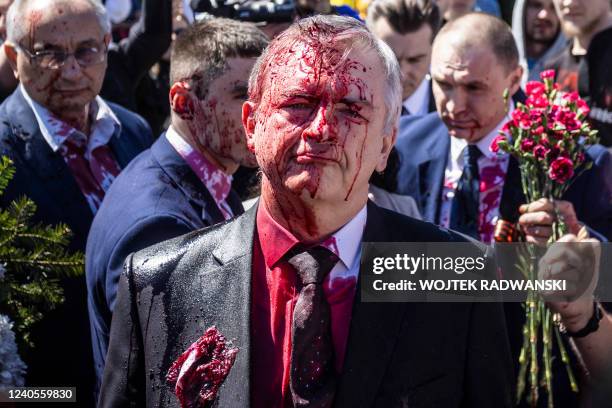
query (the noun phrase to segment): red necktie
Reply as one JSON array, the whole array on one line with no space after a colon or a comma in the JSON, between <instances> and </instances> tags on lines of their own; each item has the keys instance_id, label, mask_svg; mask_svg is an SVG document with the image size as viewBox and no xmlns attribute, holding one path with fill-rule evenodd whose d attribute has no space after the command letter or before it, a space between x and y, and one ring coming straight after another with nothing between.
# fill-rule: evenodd
<instances>
[{"instance_id":1,"label":"red necktie","mask_svg":"<svg viewBox=\"0 0 612 408\"><path fill-rule=\"evenodd\" d=\"M116 176L120 173L120 169L108 146L104 145L98 147L92 151L89 163L85 158L87 142L84 138L68 137L59 149L72 173L81 191L85 197L93 213L97 211L104 197L106 191Z\"/></svg>"}]
</instances>

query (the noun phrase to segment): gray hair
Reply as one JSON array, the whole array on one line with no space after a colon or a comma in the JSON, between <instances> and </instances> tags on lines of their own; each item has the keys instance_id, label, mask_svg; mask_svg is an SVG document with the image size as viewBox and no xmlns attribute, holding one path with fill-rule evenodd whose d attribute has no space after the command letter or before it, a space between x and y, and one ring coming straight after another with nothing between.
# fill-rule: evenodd
<instances>
[{"instance_id":1,"label":"gray hair","mask_svg":"<svg viewBox=\"0 0 612 408\"><path fill-rule=\"evenodd\" d=\"M6 17L6 24L7 40L15 44L19 44L28 33L29 27L23 22L27 21L24 14L28 11L30 7L36 0L15 0L8 9ZM111 32L111 24L106 9L100 0L81 0L92 7L99 21L100 27L105 35ZM69 4L75 0L62 0Z\"/></svg>"},{"instance_id":2,"label":"gray hair","mask_svg":"<svg viewBox=\"0 0 612 408\"><path fill-rule=\"evenodd\" d=\"M398 125L402 99L402 88L400 82L400 68L395 55L388 45L371 33L362 22L350 17L327 15L317 15L297 21L272 41L255 63L249 79L249 100L256 104L260 103L263 93L263 85L268 67L273 64L275 56L284 53L295 43L308 43L312 41L334 49L344 44L349 52L353 44L363 50L373 50L379 58L383 68L382 77L384 78L386 91L384 97L387 110L384 131L388 132Z\"/></svg>"}]
</instances>

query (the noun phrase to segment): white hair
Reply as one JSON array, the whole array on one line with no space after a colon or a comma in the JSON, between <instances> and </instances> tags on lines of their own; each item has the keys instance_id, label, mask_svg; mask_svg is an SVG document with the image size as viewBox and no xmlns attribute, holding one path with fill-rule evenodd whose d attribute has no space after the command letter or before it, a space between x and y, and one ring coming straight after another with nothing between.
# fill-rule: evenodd
<instances>
[{"instance_id":1,"label":"white hair","mask_svg":"<svg viewBox=\"0 0 612 408\"><path fill-rule=\"evenodd\" d=\"M273 40L258 59L254 66L249 79L249 99L257 104L261 101L262 93L261 85L265 76L265 72L277 53L286 52L287 45L295 41L303 41L311 33L319 32L322 37L331 35L345 44L349 50L354 44L364 50L373 50L379 58L383 69L382 75L385 80L385 90L386 118L383 131L388 132L398 126L402 100L402 89L400 80L401 76L399 64L395 55L389 46L370 32L363 23L351 17L327 15L317 15L299 20ZM324 38L319 38L320 43L330 43ZM338 40L333 43L338 44Z\"/></svg>"},{"instance_id":2,"label":"white hair","mask_svg":"<svg viewBox=\"0 0 612 408\"><path fill-rule=\"evenodd\" d=\"M19 44L27 34L30 27L23 22L27 21L25 14L34 3L40 0L15 0L8 9L6 16L6 24L7 40L15 44ZM101 28L104 34L111 33L111 24L106 9L100 0L81 0L90 5L93 9L98 19ZM62 0L65 2L75 1L73 0ZM53 4L53 1L48 2Z\"/></svg>"}]
</instances>

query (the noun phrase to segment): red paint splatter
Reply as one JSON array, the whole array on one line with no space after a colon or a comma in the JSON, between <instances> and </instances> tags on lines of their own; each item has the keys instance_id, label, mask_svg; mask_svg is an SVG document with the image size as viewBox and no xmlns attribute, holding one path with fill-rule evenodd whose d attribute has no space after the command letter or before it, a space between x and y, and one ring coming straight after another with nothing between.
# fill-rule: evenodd
<instances>
[{"instance_id":1,"label":"red paint splatter","mask_svg":"<svg viewBox=\"0 0 612 408\"><path fill-rule=\"evenodd\" d=\"M166 379L169 384L175 387L175 393L182 407L192 407L207 406L215 400L220 387L228 375L239 349L231 346L223 335L213 326L206 330L203 336L191 345L172 365L167 374Z\"/></svg>"}]
</instances>

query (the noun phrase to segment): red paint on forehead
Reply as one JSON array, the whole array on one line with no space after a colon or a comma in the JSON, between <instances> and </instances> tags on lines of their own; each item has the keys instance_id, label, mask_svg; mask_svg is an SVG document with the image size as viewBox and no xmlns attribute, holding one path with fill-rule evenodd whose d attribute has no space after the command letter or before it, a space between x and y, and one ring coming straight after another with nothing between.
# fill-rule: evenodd
<instances>
[{"instance_id":1,"label":"red paint on forehead","mask_svg":"<svg viewBox=\"0 0 612 408\"><path fill-rule=\"evenodd\" d=\"M34 10L29 13L27 18L27 22L29 26L29 34L28 38L29 42L29 46L30 50L34 46L36 29L42 20L43 14L41 10Z\"/></svg>"}]
</instances>

